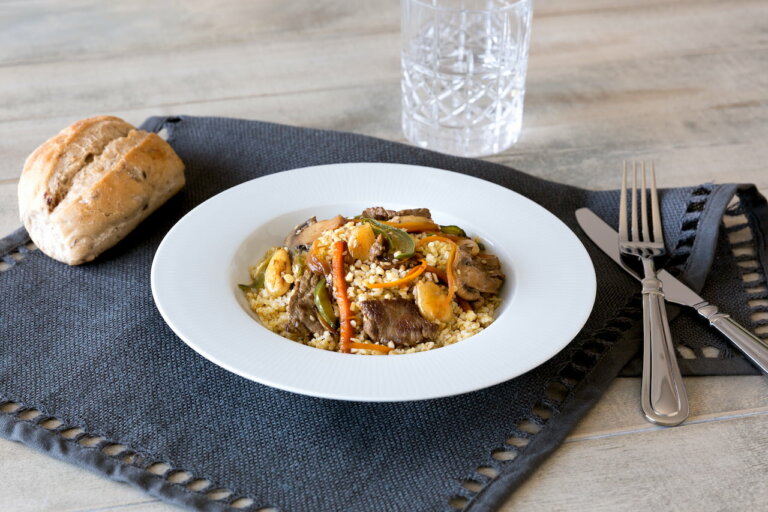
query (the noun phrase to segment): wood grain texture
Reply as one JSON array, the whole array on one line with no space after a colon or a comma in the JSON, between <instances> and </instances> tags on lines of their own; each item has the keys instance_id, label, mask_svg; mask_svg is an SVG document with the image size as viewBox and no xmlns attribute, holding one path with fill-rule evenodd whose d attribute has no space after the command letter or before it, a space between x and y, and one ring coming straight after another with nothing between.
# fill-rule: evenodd
<instances>
[{"instance_id":1,"label":"wood grain texture","mask_svg":"<svg viewBox=\"0 0 768 512\"><path fill-rule=\"evenodd\" d=\"M262 42L269 46L277 41L319 39L326 37L342 37L385 32L395 33L399 26L399 8L379 0L357 0L353 9L345 0L328 0L320 2L285 2L277 1L243 2L236 0L178 2L100 2L96 0L74 2L32 1L8 2L0 14L0 22L5 28L0 35L0 65L92 60L132 54L163 54L215 46L222 47L246 43Z\"/></svg>"},{"instance_id":2,"label":"wood grain texture","mask_svg":"<svg viewBox=\"0 0 768 512\"><path fill-rule=\"evenodd\" d=\"M144 107L132 110L106 109L101 110L90 107L88 115L106 113L119 116L136 126L151 115L214 115L255 119L266 121L317 128L350 131L394 140L405 141L401 135L393 136L394 126L399 126L400 110L391 106L399 102L398 80L393 79L385 83L362 87L297 92L288 94L267 95L244 99L240 98L205 101L187 104ZM18 178L26 158L37 146L83 115L72 114L37 119L0 122L0 152L4 157L0 162L0 183Z\"/></svg>"},{"instance_id":3,"label":"wood grain texture","mask_svg":"<svg viewBox=\"0 0 768 512\"><path fill-rule=\"evenodd\" d=\"M763 456L768 435L768 415L764 412L758 415L743 416L711 422L685 425L674 429L629 433L619 437L606 437L575 443L565 443L536 473L505 505L502 510L562 511L581 510L614 512L644 510L687 511L761 510L768 498L768 488L765 484L768 463Z\"/></svg>"},{"instance_id":4,"label":"wood grain texture","mask_svg":"<svg viewBox=\"0 0 768 512\"><path fill-rule=\"evenodd\" d=\"M42 511L77 512L103 510L109 507L140 507L132 510L152 511L157 510L177 510L142 492L125 485L108 481L96 474L50 457L19 444L3 440L0 444L0 474L3 484L0 494L3 510L18 512L38 512ZM153 508L159 504L161 508Z\"/></svg>"},{"instance_id":5,"label":"wood grain texture","mask_svg":"<svg viewBox=\"0 0 768 512\"><path fill-rule=\"evenodd\" d=\"M9 183L0 183L0 233L4 236L21 226L18 210L17 192L17 188L15 180Z\"/></svg>"},{"instance_id":6,"label":"wood grain texture","mask_svg":"<svg viewBox=\"0 0 768 512\"><path fill-rule=\"evenodd\" d=\"M768 414L768 380L759 376L738 377L724 376L723 377L687 378L685 382L691 409L691 414L687 423L696 423L707 422L713 419L742 415ZM631 432L669 430L652 425L645 420L640 405L636 399L640 393L640 379L619 378L614 381L605 396L581 421L567 439L571 442Z\"/></svg>"},{"instance_id":7,"label":"wood grain texture","mask_svg":"<svg viewBox=\"0 0 768 512\"><path fill-rule=\"evenodd\" d=\"M399 5L385 0L218 1L194 0L182 4L142 0L131 2L0 1L0 203L0 233L18 227L15 186L25 158L35 147L75 120L95 114L114 114L136 124L151 115L220 115L347 131L401 141L399 102ZM541 177L588 188L616 188L615 173L626 158L655 158L662 187L708 182L754 182L768 190L768 23L764 0L715 1L573 0L536 0L522 140L506 152L487 158ZM645 423L638 406L639 381L618 379L560 449L511 497L504 510L757 510L767 501L765 443L768 438L768 383L764 377L686 378L692 409L692 420L682 427L663 429ZM0 509L18 511L107 511L155 512L177 510L142 493L0 439Z\"/></svg>"}]
</instances>

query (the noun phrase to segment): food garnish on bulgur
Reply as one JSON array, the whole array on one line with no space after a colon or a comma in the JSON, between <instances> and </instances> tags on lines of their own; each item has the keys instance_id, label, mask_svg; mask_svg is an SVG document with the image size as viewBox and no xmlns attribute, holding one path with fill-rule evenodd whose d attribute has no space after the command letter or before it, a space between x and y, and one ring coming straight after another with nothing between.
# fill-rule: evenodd
<instances>
[{"instance_id":1,"label":"food garnish on bulgur","mask_svg":"<svg viewBox=\"0 0 768 512\"><path fill-rule=\"evenodd\" d=\"M494 312L500 303L499 292L505 278L497 257L486 252L482 243L471 238L459 226L441 226L434 221L426 208L395 211L373 206L354 218L337 217L320 221L313 217L292 229L281 247L270 248L258 264L250 268L251 284L240 285L252 309L265 327L282 336L309 346L339 352L365 354L402 354L429 350L449 345L478 333L493 322Z\"/></svg>"}]
</instances>

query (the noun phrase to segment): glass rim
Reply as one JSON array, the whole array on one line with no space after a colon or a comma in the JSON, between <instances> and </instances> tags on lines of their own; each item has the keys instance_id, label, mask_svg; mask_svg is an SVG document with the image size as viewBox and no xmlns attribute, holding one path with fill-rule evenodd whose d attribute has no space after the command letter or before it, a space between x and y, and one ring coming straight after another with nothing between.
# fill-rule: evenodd
<instances>
[{"instance_id":1,"label":"glass rim","mask_svg":"<svg viewBox=\"0 0 768 512\"><path fill-rule=\"evenodd\" d=\"M519 7L520 4L526 3L531 4L533 0L513 0L510 4L503 7L488 9L472 9L451 7L435 5L429 0L402 0L412 4L416 4L423 7L438 11L455 12L484 13L488 14L495 12L501 12Z\"/></svg>"}]
</instances>

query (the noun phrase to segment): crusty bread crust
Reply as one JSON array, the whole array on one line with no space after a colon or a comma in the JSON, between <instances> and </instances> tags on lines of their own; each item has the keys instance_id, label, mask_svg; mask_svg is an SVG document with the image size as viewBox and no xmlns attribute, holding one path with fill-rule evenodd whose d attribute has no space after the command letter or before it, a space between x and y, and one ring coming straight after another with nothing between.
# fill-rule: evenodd
<instances>
[{"instance_id":1,"label":"crusty bread crust","mask_svg":"<svg viewBox=\"0 0 768 512\"><path fill-rule=\"evenodd\" d=\"M34 243L47 255L70 265L76 265L92 260L105 250L117 243L151 213L184 186L184 165L169 145L156 134L138 130L118 117L100 116L77 121L37 148L27 159L19 182L18 193L21 219Z\"/></svg>"}]
</instances>

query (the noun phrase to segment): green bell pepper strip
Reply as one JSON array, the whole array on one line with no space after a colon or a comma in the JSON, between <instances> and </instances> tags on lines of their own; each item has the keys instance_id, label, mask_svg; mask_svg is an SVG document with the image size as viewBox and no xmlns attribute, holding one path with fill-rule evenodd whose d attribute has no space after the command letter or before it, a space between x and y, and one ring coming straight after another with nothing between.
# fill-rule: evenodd
<instances>
[{"instance_id":1,"label":"green bell pepper strip","mask_svg":"<svg viewBox=\"0 0 768 512\"><path fill-rule=\"evenodd\" d=\"M315 287L313 292L315 305L319 315L324 320L326 324L332 328L336 326L337 319L329 293L326 284L326 279L322 278Z\"/></svg>"},{"instance_id":2,"label":"green bell pepper strip","mask_svg":"<svg viewBox=\"0 0 768 512\"><path fill-rule=\"evenodd\" d=\"M444 226L441 225L439 230L443 233L463 237L467 236L465 231L461 228L457 226L453 225L448 225Z\"/></svg>"},{"instance_id":3,"label":"green bell pepper strip","mask_svg":"<svg viewBox=\"0 0 768 512\"><path fill-rule=\"evenodd\" d=\"M415 240L404 230L387 225L373 219L361 217L361 221L369 223L372 227L376 235L382 234L386 239L393 254L396 259L407 259L411 257L415 254L416 246Z\"/></svg>"}]
</instances>

